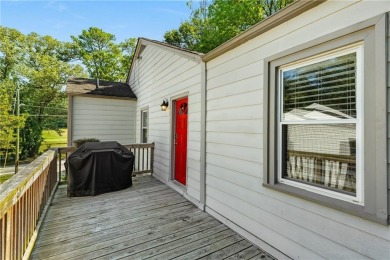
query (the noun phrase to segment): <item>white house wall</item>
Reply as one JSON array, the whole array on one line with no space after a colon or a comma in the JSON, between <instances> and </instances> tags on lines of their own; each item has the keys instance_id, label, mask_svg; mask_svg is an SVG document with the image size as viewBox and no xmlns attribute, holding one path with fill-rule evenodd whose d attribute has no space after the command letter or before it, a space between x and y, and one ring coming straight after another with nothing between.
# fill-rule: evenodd
<instances>
[{"instance_id":1,"label":"white house wall","mask_svg":"<svg viewBox=\"0 0 390 260\"><path fill-rule=\"evenodd\" d=\"M264 58L371 18L390 10L389 1L330 1L324 3L212 60L207 63L207 80L206 165L206 205L209 212L223 216L238 226L295 259L301 258L308 259L360 259L365 258L390 259L390 227L374 223L346 213L263 187L263 84ZM161 102L161 97L153 102Z\"/></svg>"},{"instance_id":2,"label":"white house wall","mask_svg":"<svg viewBox=\"0 0 390 260\"><path fill-rule=\"evenodd\" d=\"M141 58L133 62L133 67L129 82L128 82L138 99L136 118L136 141L140 143L140 122L141 110L145 109L149 109L149 125L148 142L155 142L154 176L168 183L171 179L171 172L172 162L170 162L171 155L172 99L182 96L188 95L189 110L188 115L187 186L186 193L197 201L201 200L200 199L200 130L201 96L200 92L201 88L201 67L200 62L196 62L176 53L154 45L147 45L141 54ZM165 97L169 100L169 107L167 111L161 111L160 105Z\"/></svg>"},{"instance_id":3,"label":"white house wall","mask_svg":"<svg viewBox=\"0 0 390 260\"><path fill-rule=\"evenodd\" d=\"M135 121L136 101L132 100L128 100L107 98L96 98L81 96L73 96L72 134L72 141L82 138L97 138L103 141L116 141L122 144L130 144L135 143Z\"/></svg>"}]
</instances>

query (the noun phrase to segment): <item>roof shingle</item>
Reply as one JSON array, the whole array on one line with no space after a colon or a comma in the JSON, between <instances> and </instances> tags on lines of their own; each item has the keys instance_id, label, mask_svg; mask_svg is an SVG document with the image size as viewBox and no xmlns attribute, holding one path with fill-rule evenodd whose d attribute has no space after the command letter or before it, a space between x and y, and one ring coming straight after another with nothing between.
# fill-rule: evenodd
<instances>
[{"instance_id":1,"label":"roof shingle","mask_svg":"<svg viewBox=\"0 0 390 260\"><path fill-rule=\"evenodd\" d=\"M101 80L99 80L99 88L96 87L97 79L75 78L69 78L67 82L66 93L69 95L77 95L84 94L106 96L117 97L136 98L135 94L132 92L131 88L128 84L120 82L116 82Z\"/></svg>"}]
</instances>

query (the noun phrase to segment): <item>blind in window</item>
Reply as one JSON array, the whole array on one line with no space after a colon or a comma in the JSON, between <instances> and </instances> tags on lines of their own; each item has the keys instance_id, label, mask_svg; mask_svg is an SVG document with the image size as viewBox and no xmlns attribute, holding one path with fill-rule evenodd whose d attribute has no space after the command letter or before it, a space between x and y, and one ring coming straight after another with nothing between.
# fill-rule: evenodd
<instances>
[{"instance_id":1,"label":"blind in window","mask_svg":"<svg viewBox=\"0 0 390 260\"><path fill-rule=\"evenodd\" d=\"M319 62L304 66L286 70L282 70L283 96L283 120L318 120L349 119L356 118L356 52L332 58Z\"/></svg>"}]
</instances>

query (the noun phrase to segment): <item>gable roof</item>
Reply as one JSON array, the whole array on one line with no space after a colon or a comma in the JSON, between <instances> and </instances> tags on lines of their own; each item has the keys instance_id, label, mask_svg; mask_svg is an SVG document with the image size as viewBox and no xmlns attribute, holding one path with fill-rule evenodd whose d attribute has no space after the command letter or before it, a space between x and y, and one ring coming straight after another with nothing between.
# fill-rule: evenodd
<instances>
[{"instance_id":1,"label":"gable roof","mask_svg":"<svg viewBox=\"0 0 390 260\"><path fill-rule=\"evenodd\" d=\"M252 27L205 54L177 47L166 43L148 39L146 38L138 38L136 49L132 60L126 81L128 82L130 77L134 61L140 58L140 55L147 45L153 45L161 47L169 51L172 51L193 60L207 62L227 52L252 39L288 21L313 8L328 0L295 0L294 2L265 19L252 26Z\"/></svg>"},{"instance_id":2,"label":"gable roof","mask_svg":"<svg viewBox=\"0 0 390 260\"><path fill-rule=\"evenodd\" d=\"M170 52L172 52L188 59L192 60L196 62L201 62L204 55L204 54L199 52L193 51L162 42L145 38L141 37L139 37L137 43L136 48L131 63L129 71L127 77L126 82L129 82L129 80L133 66L134 61L140 58L142 53L146 46L150 45L152 46L156 46Z\"/></svg>"},{"instance_id":3,"label":"gable roof","mask_svg":"<svg viewBox=\"0 0 390 260\"><path fill-rule=\"evenodd\" d=\"M196 58L201 57L204 55L203 53L190 50L183 48L178 47L167 43L154 40L145 38L144 37L140 37L138 40L138 42L142 42L140 43L145 45L149 44L153 44L158 45L158 46L167 48L167 50L177 52L179 52L183 54L188 54L190 58L195 56Z\"/></svg>"},{"instance_id":4,"label":"gable roof","mask_svg":"<svg viewBox=\"0 0 390 260\"><path fill-rule=\"evenodd\" d=\"M97 79L77 78L72 77L68 79L67 83L66 92L69 95L81 95L86 94L90 95L105 96L127 98L136 99L135 95L128 84L120 82L116 82L101 80L99 80L99 85L100 86L96 87L97 83Z\"/></svg>"}]
</instances>

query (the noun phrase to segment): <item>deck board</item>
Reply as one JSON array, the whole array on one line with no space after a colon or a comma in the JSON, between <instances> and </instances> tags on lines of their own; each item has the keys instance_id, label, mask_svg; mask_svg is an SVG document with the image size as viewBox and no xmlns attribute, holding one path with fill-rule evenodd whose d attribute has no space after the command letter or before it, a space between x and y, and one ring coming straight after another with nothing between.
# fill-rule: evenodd
<instances>
[{"instance_id":1,"label":"deck board","mask_svg":"<svg viewBox=\"0 0 390 260\"><path fill-rule=\"evenodd\" d=\"M66 186L59 187L50 206L30 259L167 259L226 259L258 259L262 258L273 259L270 255L255 246L206 213L201 211L176 192L151 176L133 178L133 187L121 191L86 197L74 197L70 198L66 196Z\"/></svg>"}]
</instances>

